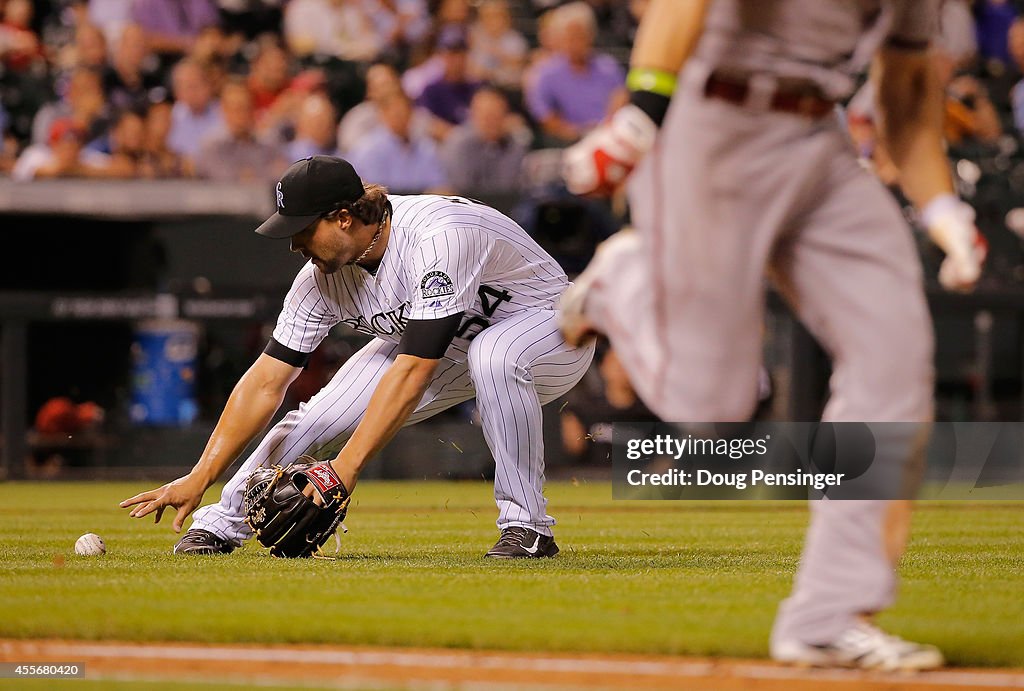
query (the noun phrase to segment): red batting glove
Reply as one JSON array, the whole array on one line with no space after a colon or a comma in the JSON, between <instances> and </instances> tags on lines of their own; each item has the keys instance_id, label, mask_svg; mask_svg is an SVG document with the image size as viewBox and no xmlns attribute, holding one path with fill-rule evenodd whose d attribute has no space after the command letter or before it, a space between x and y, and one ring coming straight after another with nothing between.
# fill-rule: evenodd
<instances>
[{"instance_id":1,"label":"red batting glove","mask_svg":"<svg viewBox=\"0 0 1024 691\"><path fill-rule=\"evenodd\" d=\"M609 121L597 127L579 142L566 150L563 159L563 174L567 187L572 194L610 196L626 179L640 160L652 148L659 129L654 121L637 106L630 104L618 110Z\"/></svg>"}]
</instances>

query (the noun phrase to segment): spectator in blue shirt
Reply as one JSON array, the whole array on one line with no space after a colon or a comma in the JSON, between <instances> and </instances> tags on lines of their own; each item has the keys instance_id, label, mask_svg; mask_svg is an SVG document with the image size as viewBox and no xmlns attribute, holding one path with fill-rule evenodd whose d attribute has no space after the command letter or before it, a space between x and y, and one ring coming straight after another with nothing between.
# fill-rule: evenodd
<instances>
[{"instance_id":1,"label":"spectator in blue shirt","mask_svg":"<svg viewBox=\"0 0 1024 691\"><path fill-rule=\"evenodd\" d=\"M383 185L397 192L421 192L446 193L450 191L444 169L433 140L426 136L416 135L411 128L413 106L407 96L400 92L394 92L385 98L380 105L380 117L382 125L374 130L359 144L350 151L349 160L363 178Z\"/></svg>"},{"instance_id":2,"label":"spectator in blue shirt","mask_svg":"<svg viewBox=\"0 0 1024 691\"><path fill-rule=\"evenodd\" d=\"M337 119L335 110L329 99L324 94L314 93L305 97L300 108L295 125L296 133L294 140L287 145L287 157L290 162L317 155L338 155L338 150L336 134L337 130Z\"/></svg>"},{"instance_id":3,"label":"spectator in blue shirt","mask_svg":"<svg viewBox=\"0 0 1024 691\"><path fill-rule=\"evenodd\" d=\"M201 65L190 59L184 59L176 65L172 74L173 90L175 101L172 111L172 121L168 139L168 148L175 153L186 158L193 158L207 138L223 130L224 125L220 107L214 96L212 89Z\"/></svg>"}]
</instances>

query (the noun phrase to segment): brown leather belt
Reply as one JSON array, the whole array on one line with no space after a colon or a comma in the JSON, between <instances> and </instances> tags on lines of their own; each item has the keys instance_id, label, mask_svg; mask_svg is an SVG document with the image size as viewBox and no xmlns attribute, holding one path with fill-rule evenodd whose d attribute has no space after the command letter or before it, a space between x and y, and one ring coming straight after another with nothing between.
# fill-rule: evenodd
<instances>
[{"instance_id":1,"label":"brown leather belt","mask_svg":"<svg viewBox=\"0 0 1024 691\"><path fill-rule=\"evenodd\" d=\"M771 110L800 115L805 117L818 118L831 114L834 110L835 102L824 97L819 93L805 89L793 90L778 88L772 95L767 107ZM733 78L726 78L713 74L707 80L704 92L706 96L717 98L739 105L746 105L750 93L751 87L749 82Z\"/></svg>"}]
</instances>

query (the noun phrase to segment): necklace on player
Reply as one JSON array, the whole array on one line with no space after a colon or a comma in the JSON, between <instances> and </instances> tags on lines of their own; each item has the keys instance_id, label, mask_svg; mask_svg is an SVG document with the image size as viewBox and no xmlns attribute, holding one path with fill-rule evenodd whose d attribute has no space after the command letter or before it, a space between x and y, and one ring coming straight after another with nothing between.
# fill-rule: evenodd
<instances>
[{"instance_id":1,"label":"necklace on player","mask_svg":"<svg viewBox=\"0 0 1024 691\"><path fill-rule=\"evenodd\" d=\"M387 217L387 213L385 213L380 222L371 242L368 246L352 263L358 264L368 256L379 240L382 234Z\"/></svg>"}]
</instances>

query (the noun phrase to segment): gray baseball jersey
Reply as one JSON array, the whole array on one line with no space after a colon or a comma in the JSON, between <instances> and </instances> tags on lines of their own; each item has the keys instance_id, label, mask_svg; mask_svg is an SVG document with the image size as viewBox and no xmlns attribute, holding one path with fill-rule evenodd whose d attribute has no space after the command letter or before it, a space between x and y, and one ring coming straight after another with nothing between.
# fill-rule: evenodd
<instances>
[{"instance_id":1,"label":"gray baseball jersey","mask_svg":"<svg viewBox=\"0 0 1024 691\"><path fill-rule=\"evenodd\" d=\"M593 343L575 349L564 342L556 325L554 305L568 284L564 271L515 222L489 207L460 197L424 196L388 196L394 207L387 248L375 275L353 264L327 275L309 263L300 270L286 298L273 334L276 341L298 352L311 352L335 325L342 324L375 338L350 359L318 394L276 424L226 485L219 502L196 511L193 525L237 543L249 537L242 506L242 494L248 474L256 467L293 462L303 452L324 460L336 456L362 418L375 387L397 355L407 320L440 318L465 312L460 329L437 369L429 389L406 424L414 424L468 399L476 398L486 441L496 461L495 488L499 528L524 526L549 536L555 521L546 510L541 406L566 393L583 377L593 357Z\"/></svg>"},{"instance_id":2,"label":"gray baseball jersey","mask_svg":"<svg viewBox=\"0 0 1024 691\"><path fill-rule=\"evenodd\" d=\"M842 99L851 95L859 78L882 43L888 39L910 44L928 43L938 27L937 0L844 0L837 2L814 0L715 0L709 7L704 31L693 59L715 70L745 75L766 74L785 79L808 81L817 84L823 93L835 99Z\"/></svg>"},{"instance_id":3,"label":"gray baseball jersey","mask_svg":"<svg viewBox=\"0 0 1024 691\"><path fill-rule=\"evenodd\" d=\"M609 336L640 395L661 418L679 421L733 421L746 419L754 409L762 342L765 276L769 276L833 358L832 394L823 419L837 421L929 421L933 405L932 329L922 287L922 273L912 237L896 203L878 181L861 168L836 117L811 118L767 109L768 100L740 105L705 95L704 84L713 71L782 89L806 81L835 97L849 94L855 74L885 41L907 48L924 47L936 24L934 0L712 0L694 61L686 68L654 149L629 182L631 206L640 240L617 255L614 275L599 276L588 293L586 316ZM815 644L830 642L861 613L883 610L894 598L895 576L882 541L886 502L812 502L812 522L793 594L781 607L773 637ZM879 439L878 455L904 465L919 449L919 438Z\"/></svg>"}]
</instances>

